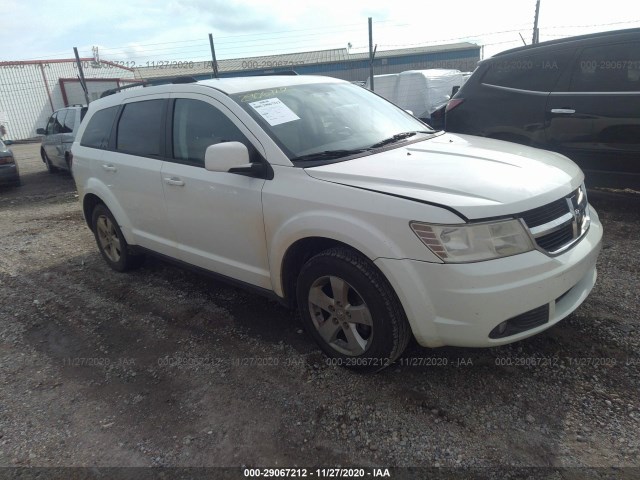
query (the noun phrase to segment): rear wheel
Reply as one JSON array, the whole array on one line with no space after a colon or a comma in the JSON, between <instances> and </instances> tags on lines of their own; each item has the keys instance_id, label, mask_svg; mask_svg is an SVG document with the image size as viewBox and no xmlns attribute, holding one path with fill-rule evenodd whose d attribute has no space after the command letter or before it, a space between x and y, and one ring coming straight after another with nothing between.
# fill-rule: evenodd
<instances>
[{"instance_id":1,"label":"rear wheel","mask_svg":"<svg viewBox=\"0 0 640 480\"><path fill-rule=\"evenodd\" d=\"M92 223L94 235L100 252L103 257L109 266L116 271L123 272L140 266L144 258L140 255L133 255L115 219L106 206L101 204L95 207L92 216Z\"/></svg>"},{"instance_id":2,"label":"rear wheel","mask_svg":"<svg viewBox=\"0 0 640 480\"><path fill-rule=\"evenodd\" d=\"M356 252L344 247L336 247L312 257L303 267L298 278L297 293L298 304L303 324L325 353L331 358L330 363L344 366L365 372L377 371L389 365L399 357L407 346L411 333L405 314L395 293L380 271L366 258Z\"/></svg>"}]
</instances>

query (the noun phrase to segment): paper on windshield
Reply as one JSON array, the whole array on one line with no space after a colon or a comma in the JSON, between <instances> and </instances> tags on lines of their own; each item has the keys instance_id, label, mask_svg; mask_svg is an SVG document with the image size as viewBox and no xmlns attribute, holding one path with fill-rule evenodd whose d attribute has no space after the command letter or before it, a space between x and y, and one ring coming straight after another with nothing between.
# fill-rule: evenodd
<instances>
[{"instance_id":1,"label":"paper on windshield","mask_svg":"<svg viewBox=\"0 0 640 480\"><path fill-rule=\"evenodd\" d=\"M297 115L278 98L271 98L249 103L249 105L269 123L269 125L274 126L301 119Z\"/></svg>"}]
</instances>

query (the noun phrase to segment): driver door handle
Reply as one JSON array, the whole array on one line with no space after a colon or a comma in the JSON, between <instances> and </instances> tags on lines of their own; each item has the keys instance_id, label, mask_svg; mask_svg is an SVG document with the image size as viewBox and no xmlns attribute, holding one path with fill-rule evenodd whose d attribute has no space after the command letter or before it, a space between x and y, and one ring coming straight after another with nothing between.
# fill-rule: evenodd
<instances>
[{"instance_id":1,"label":"driver door handle","mask_svg":"<svg viewBox=\"0 0 640 480\"><path fill-rule=\"evenodd\" d=\"M558 114L573 114L576 112L575 109L563 108L559 108L555 109L551 109L551 113Z\"/></svg>"},{"instance_id":2,"label":"driver door handle","mask_svg":"<svg viewBox=\"0 0 640 480\"><path fill-rule=\"evenodd\" d=\"M112 172L116 172L116 167L110 164L103 164L102 167L105 171Z\"/></svg>"}]
</instances>

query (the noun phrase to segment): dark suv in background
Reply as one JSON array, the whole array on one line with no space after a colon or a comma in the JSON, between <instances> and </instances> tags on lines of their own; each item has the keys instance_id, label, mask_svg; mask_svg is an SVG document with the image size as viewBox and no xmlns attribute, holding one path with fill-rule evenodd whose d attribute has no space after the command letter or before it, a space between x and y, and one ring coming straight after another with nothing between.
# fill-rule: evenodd
<instances>
[{"instance_id":1,"label":"dark suv in background","mask_svg":"<svg viewBox=\"0 0 640 480\"><path fill-rule=\"evenodd\" d=\"M79 106L70 106L55 111L48 120L46 127L37 129L37 133L43 136L40 154L42 159L50 173L54 173L60 169L71 171L71 164L72 158L71 151L71 147L74 141L81 122L87 110L87 107Z\"/></svg>"},{"instance_id":2,"label":"dark suv in background","mask_svg":"<svg viewBox=\"0 0 640 480\"><path fill-rule=\"evenodd\" d=\"M585 171L587 186L598 186L640 189L640 29L629 29L567 38L508 50L481 62L471 77L448 103L445 122L448 131L489 137L533 146L562 153L577 163Z\"/></svg>"}]
</instances>

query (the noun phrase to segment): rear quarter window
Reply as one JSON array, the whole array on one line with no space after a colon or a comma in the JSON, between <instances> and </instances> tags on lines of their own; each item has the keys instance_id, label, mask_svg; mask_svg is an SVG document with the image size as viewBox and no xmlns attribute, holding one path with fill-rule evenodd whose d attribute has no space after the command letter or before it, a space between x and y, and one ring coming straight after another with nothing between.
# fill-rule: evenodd
<instances>
[{"instance_id":1,"label":"rear quarter window","mask_svg":"<svg viewBox=\"0 0 640 480\"><path fill-rule=\"evenodd\" d=\"M512 88L531 91L548 92L552 91L560 75L568 66L573 50L566 50L519 57L512 57L503 59L499 57L492 61L482 79L482 83L487 84Z\"/></svg>"},{"instance_id":2,"label":"rear quarter window","mask_svg":"<svg viewBox=\"0 0 640 480\"><path fill-rule=\"evenodd\" d=\"M93 114L85 130L80 143L82 146L94 148L105 149L108 147L111 131L119 106L114 106L100 110Z\"/></svg>"}]
</instances>

